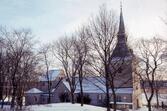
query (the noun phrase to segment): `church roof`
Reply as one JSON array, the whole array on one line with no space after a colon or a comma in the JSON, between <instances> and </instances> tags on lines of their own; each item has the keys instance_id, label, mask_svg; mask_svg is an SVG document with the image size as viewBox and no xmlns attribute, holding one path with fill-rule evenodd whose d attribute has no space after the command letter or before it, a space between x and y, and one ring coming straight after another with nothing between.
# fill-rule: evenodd
<instances>
[{"instance_id":1,"label":"church roof","mask_svg":"<svg viewBox=\"0 0 167 111\"><path fill-rule=\"evenodd\" d=\"M96 77L87 77L83 78L82 84L83 86L83 92L86 93L106 93L105 78L98 76ZM122 87L118 88L115 88L116 94L132 94L133 92L133 88L131 87L127 88ZM80 93L80 91L79 78L76 78L76 84L77 82L76 87L74 94L75 93ZM70 87L68 82L65 80L64 79L63 83L70 92ZM109 93L113 94L112 93L112 90L110 88Z\"/></svg>"},{"instance_id":2,"label":"church roof","mask_svg":"<svg viewBox=\"0 0 167 111\"><path fill-rule=\"evenodd\" d=\"M62 72L62 70L60 69L52 69L54 70L50 70L48 71L49 79L50 81L54 81L57 77L61 76ZM48 81L47 76L45 73L44 75L43 75L39 77L39 81Z\"/></svg>"},{"instance_id":3,"label":"church roof","mask_svg":"<svg viewBox=\"0 0 167 111\"><path fill-rule=\"evenodd\" d=\"M119 30L117 36L117 43L112 55L112 58L123 57L128 57L132 55L132 54L129 48L128 49L127 41L127 37L125 31L124 21L123 16L122 7L121 5L120 17L119 26Z\"/></svg>"}]
</instances>

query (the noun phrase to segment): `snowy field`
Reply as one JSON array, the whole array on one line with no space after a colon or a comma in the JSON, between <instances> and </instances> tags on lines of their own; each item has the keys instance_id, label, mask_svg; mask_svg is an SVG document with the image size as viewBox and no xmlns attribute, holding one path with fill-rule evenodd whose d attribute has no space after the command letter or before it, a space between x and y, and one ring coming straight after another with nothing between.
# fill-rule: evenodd
<instances>
[{"instance_id":1,"label":"snowy field","mask_svg":"<svg viewBox=\"0 0 167 111\"><path fill-rule=\"evenodd\" d=\"M29 106L30 110L31 111L106 111L106 108L98 107L89 105L85 105L82 107L81 108L80 104L63 103L56 103L58 104L53 104L41 105L37 105Z\"/></svg>"},{"instance_id":2,"label":"snowy field","mask_svg":"<svg viewBox=\"0 0 167 111\"><path fill-rule=\"evenodd\" d=\"M62 103L58 103L54 104L40 105L34 105L29 107L28 109L31 109L28 111L106 111L106 108L99 107L90 105L85 105L82 107L81 108L80 104L63 103ZM148 111L147 107L143 106L143 107L137 110L135 110L136 111ZM167 110L163 110L151 109L154 111L165 111ZM128 110L130 111L134 111L134 110ZM121 110L116 110L119 111Z\"/></svg>"},{"instance_id":3,"label":"snowy field","mask_svg":"<svg viewBox=\"0 0 167 111\"><path fill-rule=\"evenodd\" d=\"M106 111L106 108L99 107L90 105L85 105L82 107L81 108L80 104L63 103L55 103L57 104L53 104L39 105L34 105L29 107L30 111ZM144 107L142 108L141 108L135 111L147 111L149 110L145 107ZM160 111L158 110L152 110L155 111ZM134 110L130 110L128 111L132 111ZM118 109L117 111L119 111Z\"/></svg>"},{"instance_id":4,"label":"snowy field","mask_svg":"<svg viewBox=\"0 0 167 111\"><path fill-rule=\"evenodd\" d=\"M38 105L35 105L29 106L24 109L27 109L22 111L106 111L106 108L99 107L90 105L85 105L82 107L81 108L80 104L63 103L62 103L57 103L55 104ZM1 108L0 111L11 111L9 106L4 106L6 107L2 110ZM136 111L147 111L149 110L145 107L143 107L137 110L135 110ZM157 110L153 109L153 111L167 111L165 110L159 110L161 109ZM134 111L134 110L128 110L130 111ZM117 111L119 111L118 109Z\"/></svg>"}]
</instances>

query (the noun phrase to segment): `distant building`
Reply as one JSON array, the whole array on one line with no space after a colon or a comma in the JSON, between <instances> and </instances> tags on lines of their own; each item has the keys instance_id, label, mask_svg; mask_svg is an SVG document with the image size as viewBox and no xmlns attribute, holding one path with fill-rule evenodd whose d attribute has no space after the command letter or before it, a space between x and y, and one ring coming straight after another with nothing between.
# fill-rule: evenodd
<instances>
[{"instance_id":1,"label":"distant building","mask_svg":"<svg viewBox=\"0 0 167 111\"><path fill-rule=\"evenodd\" d=\"M31 86L30 86L28 91L25 92L25 103L26 105L37 104L46 104L48 99L48 84L47 86L48 82L47 82L48 80L46 74L43 75L39 77L39 81L31 84ZM61 80L65 77L64 72L65 71L57 69L55 70L49 70L49 81L51 81L51 88L53 89L60 85Z\"/></svg>"}]
</instances>

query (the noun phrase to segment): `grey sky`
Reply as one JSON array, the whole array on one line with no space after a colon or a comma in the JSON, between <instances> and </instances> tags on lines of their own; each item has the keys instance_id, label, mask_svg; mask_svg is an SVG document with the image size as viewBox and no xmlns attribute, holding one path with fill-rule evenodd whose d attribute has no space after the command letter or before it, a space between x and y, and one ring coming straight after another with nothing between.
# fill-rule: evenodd
<instances>
[{"instance_id":1,"label":"grey sky","mask_svg":"<svg viewBox=\"0 0 167 111\"><path fill-rule=\"evenodd\" d=\"M0 14L1 12L0 21L0 25L15 28L31 28L33 32L36 36L38 38L42 41L50 41L54 40L59 37L65 33L69 33L73 31L80 25L86 23L89 17L98 13L99 6L105 3L109 9L115 10L117 14L119 14L120 4L120 0L0 0ZM137 37L149 37L153 35L158 34L163 36L167 28L165 26L160 18L165 16L166 11L167 12L167 0L123 0L123 15L124 13L125 24L130 36Z\"/></svg>"}]
</instances>

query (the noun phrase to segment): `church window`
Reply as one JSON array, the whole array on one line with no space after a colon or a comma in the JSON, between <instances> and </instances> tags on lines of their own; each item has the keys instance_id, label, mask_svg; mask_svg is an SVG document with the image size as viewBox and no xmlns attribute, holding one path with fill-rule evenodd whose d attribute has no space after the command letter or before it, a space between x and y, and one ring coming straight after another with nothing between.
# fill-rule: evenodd
<instances>
[{"instance_id":1,"label":"church window","mask_svg":"<svg viewBox=\"0 0 167 111\"><path fill-rule=\"evenodd\" d=\"M117 102L121 102L121 96L117 96L116 98Z\"/></svg>"}]
</instances>

